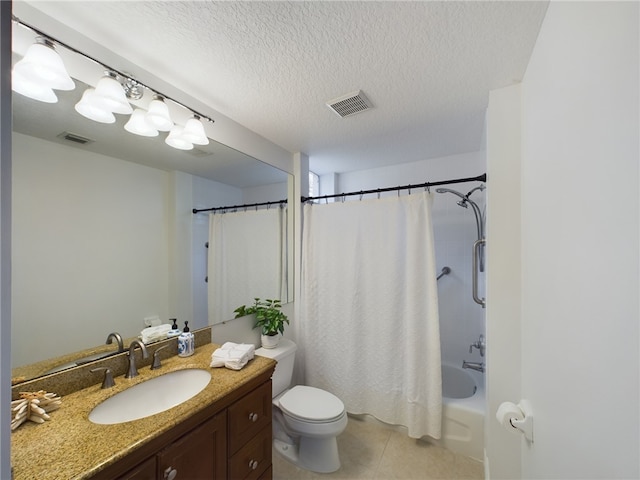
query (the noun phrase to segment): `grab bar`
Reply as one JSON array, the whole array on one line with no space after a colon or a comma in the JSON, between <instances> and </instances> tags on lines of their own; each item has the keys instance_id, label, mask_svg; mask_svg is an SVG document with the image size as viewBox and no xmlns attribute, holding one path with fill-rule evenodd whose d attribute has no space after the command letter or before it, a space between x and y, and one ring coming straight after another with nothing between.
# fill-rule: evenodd
<instances>
[{"instance_id":1,"label":"grab bar","mask_svg":"<svg viewBox=\"0 0 640 480\"><path fill-rule=\"evenodd\" d=\"M451 273L451 268L447 266L443 267L440 274L438 274L436 279L438 280L445 275L449 275L447 274Z\"/></svg>"},{"instance_id":2,"label":"grab bar","mask_svg":"<svg viewBox=\"0 0 640 480\"><path fill-rule=\"evenodd\" d=\"M472 265L473 263L472 280L472 292L474 301L482 306L482 308L485 308L486 302L484 298L479 298L478 293L478 273L479 267L478 263L479 257L478 252L481 247L485 245L486 241L484 238L478 240L474 243L473 250L473 258Z\"/></svg>"}]
</instances>

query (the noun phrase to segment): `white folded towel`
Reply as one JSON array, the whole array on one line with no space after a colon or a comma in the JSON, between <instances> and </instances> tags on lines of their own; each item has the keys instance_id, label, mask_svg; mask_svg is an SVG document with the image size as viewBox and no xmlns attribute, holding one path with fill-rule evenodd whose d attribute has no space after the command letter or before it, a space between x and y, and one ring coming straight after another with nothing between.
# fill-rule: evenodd
<instances>
[{"instance_id":1,"label":"white folded towel","mask_svg":"<svg viewBox=\"0 0 640 480\"><path fill-rule=\"evenodd\" d=\"M171 325L167 324L164 324L156 326L148 327L142 330L139 338L141 339L144 344L148 344L157 341L162 340L167 338L167 334L171 329Z\"/></svg>"},{"instance_id":2,"label":"white folded towel","mask_svg":"<svg viewBox=\"0 0 640 480\"><path fill-rule=\"evenodd\" d=\"M248 362L250 360L254 358L254 354L255 348L253 344L238 344L231 342L227 342L212 353L211 367L220 367L224 366L229 369L238 370L242 369Z\"/></svg>"}]
</instances>

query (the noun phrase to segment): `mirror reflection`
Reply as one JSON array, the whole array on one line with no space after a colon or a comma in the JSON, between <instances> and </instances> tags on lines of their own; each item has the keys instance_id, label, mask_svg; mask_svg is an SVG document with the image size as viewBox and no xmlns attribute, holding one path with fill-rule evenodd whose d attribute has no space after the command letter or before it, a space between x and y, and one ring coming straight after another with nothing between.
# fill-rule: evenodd
<instances>
[{"instance_id":1,"label":"mirror reflection","mask_svg":"<svg viewBox=\"0 0 640 480\"><path fill-rule=\"evenodd\" d=\"M177 317L180 329L187 320L192 329L234 318L233 309L213 315L209 308L207 250L209 238L209 214L192 214L192 209L280 200L287 198L289 174L213 141L190 151L179 151L165 146L163 137L145 138L127 133L123 127L129 117L118 116L116 124L96 124L74 113L74 108L86 86L76 82L80 86L69 92L58 92L58 104L41 103L13 93L13 109L12 301L12 363L15 377L28 370L24 366L98 346L100 351L117 351L116 345L104 345L109 332L118 332L124 338L135 337L157 316L164 324ZM252 284L234 271L237 288ZM251 303L256 291L246 291L244 303ZM221 271L213 274L225 284ZM255 280L256 274L247 270L246 274ZM45 371L29 373L25 376L40 375ZM283 295L292 289L284 286Z\"/></svg>"}]
</instances>

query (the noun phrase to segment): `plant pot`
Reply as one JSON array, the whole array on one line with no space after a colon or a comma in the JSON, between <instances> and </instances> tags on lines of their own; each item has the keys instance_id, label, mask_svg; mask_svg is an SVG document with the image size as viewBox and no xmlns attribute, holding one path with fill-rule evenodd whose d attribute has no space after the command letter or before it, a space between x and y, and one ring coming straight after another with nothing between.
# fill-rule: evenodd
<instances>
[{"instance_id":1,"label":"plant pot","mask_svg":"<svg viewBox=\"0 0 640 480\"><path fill-rule=\"evenodd\" d=\"M267 335L261 334L261 341L262 347L269 349L274 348L278 345L282 336L278 333L279 334L271 335Z\"/></svg>"}]
</instances>

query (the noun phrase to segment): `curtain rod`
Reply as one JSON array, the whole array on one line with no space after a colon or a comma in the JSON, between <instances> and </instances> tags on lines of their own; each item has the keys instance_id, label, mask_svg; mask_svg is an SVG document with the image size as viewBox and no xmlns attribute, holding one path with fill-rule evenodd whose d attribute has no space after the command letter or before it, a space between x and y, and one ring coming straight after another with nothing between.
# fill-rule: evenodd
<instances>
[{"instance_id":1,"label":"curtain rod","mask_svg":"<svg viewBox=\"0 0 640 480\"><path fill-rule=\"evenodd\" d=\"M246 209L254 207L265 206L269 206L278 204L282 206L288 203L286 198L281 200L249 204L237 205L231 206L215 207L203 209L193 209L192 212L194 214L201 212L212 211L214 212L224 210L229 210Z\"/></svg>"},{"instance_id":2,"label":"curtain rod","mask_svg":"<svg viewBox=\"0 0 640 480\"><path fill-rule=\"evenodd\" d=\"M309 201L343 197L357 195L361 195L394 191L413 189L426 188L434 186L459 183L471 182L473 181L486 182L486 173L479 176L456 179L422 183L423 184L407 185L394 187L373 189L371 190L364 190L353 192L311 197L302 196L301 199L302 203Z\"/></svg>"}]
</instances>

